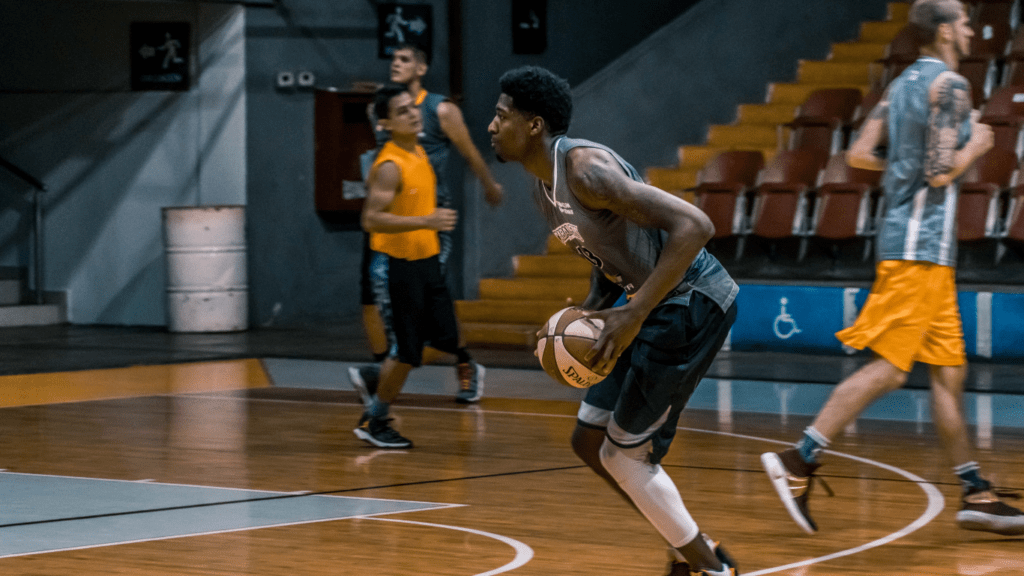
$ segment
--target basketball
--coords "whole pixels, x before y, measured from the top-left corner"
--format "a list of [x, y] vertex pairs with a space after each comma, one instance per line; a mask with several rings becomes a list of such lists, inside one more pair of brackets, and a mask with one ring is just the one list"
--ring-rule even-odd
[[587, 388], [603, 380], [608, 375], [593, 371], [584, 363], [584, 358], [599, 338], [603, 327], [603, 321], [590, 319], [585, 316], [586, 312], [579, 307], [568, 307], [554, 314], [545, 324], [537, 343], [536, 354], [545, 372], [560, 384], [577, 388]]

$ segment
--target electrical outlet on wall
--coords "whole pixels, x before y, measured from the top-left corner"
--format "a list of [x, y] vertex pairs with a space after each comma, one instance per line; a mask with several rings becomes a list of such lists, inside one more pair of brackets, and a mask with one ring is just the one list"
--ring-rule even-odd
[[280, 88], [292, 88], [295, 84], [295, 75], [290, 71], [278, 71], [276, 78], [276, 86]]
[[310, 71], [301, 71], [297, 73], [297, 83], [299, 87], [307, 88], [314, 87], [316, 79], [314, 73]]

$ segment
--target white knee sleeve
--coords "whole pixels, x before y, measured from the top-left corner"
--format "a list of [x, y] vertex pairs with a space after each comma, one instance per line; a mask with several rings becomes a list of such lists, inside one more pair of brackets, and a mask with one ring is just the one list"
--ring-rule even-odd
[[634, 448], [623, 449], [614, 445], [606, 438], [600, 449], [600, 459], [605, 468], [628, 495], [637, 507], [673, 548], [684, 546], [699, 534], [699, 528], [686, 509], [676, 486], [660, 465], [652, 465], [646, 460], [650, 449], [649, 442]]

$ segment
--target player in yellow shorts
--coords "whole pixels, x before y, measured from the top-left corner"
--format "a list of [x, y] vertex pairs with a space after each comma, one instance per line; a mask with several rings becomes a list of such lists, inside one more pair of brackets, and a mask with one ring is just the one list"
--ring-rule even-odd
[[879, 356], [839, 384], [795, 448], [762, 454], [762, 463], [789, 514], [809, 534], [818, 530], [809, 513], [808, 498], [821, 451], [852, 421], [877, 398], [904, 385], [914, 362], [928, 363], [932, 397], [932, 417], [944, 448], [963, 487], [962, 506], [956, 517], [959, 527], [1011, 535], [1024, 533], [1024, 513], [1002, 502], [979, 472], [965, 424], [962, 403], [967, 361], [955, 286], [957, 177], [994, 144], [991, 127], [977, 123], [971, 109], [971, 86], [956, 71], [960, 58], [968, 54], [972, 33], [965, 7], [959, 0], [916, 0], [910, 8], [909, 22], [920, 33], [921, 57], [892, 82], [848, 151], [848, 163], [862, 169], [883, 170], [886, 211], [877, 239], [877, 275], [872, 290], [855, 324], [836, 334], [843, 343], [858, 349], [869, 348]]
[[962, 327], [959, 313], [955, 283], [955, 271], [952, 267], [917, 261], [886, 260], [877, 264], [875, 284], [855, 324], [835, 334], [844, 344], [857, 349], [869, 348], [901, 371], [909, 372], [916, 361], [935, 366], [963, 366], [966, 362]]

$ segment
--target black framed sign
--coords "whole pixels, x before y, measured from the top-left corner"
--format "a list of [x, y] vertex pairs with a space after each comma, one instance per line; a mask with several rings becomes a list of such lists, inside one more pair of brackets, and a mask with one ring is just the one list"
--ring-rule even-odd
[[131, 90], [187, 91], [190, 86], [190, 22], [132, 22], [130, 26], [131, 72]]
[[427, 4], [415, 4], [387, 3], [378, 5], [378, 56], [382, 59], [390, 59], [395, 49], [400, 45], [406, 43], [416, 44], [428, 54], [432, 54], [432, 36], [433, 32], [432, 13], [432, 6]]
[[546, 49], [547, 28], [546, 13], [546, 0], [512, 0], [512, 34], [513, 54], [542, 54]]

